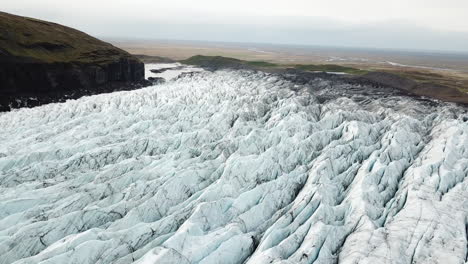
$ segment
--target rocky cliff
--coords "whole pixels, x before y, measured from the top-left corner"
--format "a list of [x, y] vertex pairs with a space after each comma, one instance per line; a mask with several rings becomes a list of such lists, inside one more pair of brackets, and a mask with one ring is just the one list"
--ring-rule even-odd
[[9, 14], [0, 12], [0, 111], [23, 106], [34, 106], [46, 103], [62, 101], [68, 98], [77, 98], [81, 96], [137, 87], [144, 84], [144, 64], [138, 59], [126, 52], [77, 30], [54, 23]]

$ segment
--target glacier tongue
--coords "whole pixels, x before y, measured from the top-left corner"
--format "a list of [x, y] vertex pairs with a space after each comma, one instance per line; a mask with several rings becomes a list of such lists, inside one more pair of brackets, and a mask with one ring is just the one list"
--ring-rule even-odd
[[463, 121], [464, 108], [441, 103], [429, 106], [408, 97], [382, 98], [363, 103], [345, 95], [320, 103], [314, 94], [348, 89], [346, 85], [330, 87], [323, 81], [309, 87], [296, 85], [275, 75], [242, 71], [220, 71], [190, 74], [164, 84], [135, 91], [106, 94], [0, 114], [0, 263], [332, 263], [467, 263], [468, 193], [468, 123]]

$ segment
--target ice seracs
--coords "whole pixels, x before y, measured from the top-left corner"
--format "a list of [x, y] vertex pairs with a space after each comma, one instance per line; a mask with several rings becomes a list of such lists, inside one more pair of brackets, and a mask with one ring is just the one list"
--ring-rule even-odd
[[[315, 263], [466, 263], [467, 257], [468, 195], [468, 123], [463, 121], [464, 108], [442, 103], [429, 104], [406, 97], [391, 97], [368, 101], [356, 100], [346, 94], [350, 86], [321, 82], [308, 86], [300, 86], [274, 75], [244, 71], [218, 71], [187, 75], [160, 85], [139, 90], [100, 95], [0, 114], [0, 257], [1, 263]], [[326, 101], [317, 100], [316, 93], [336, 94], [337, 89], [343, 94]]]

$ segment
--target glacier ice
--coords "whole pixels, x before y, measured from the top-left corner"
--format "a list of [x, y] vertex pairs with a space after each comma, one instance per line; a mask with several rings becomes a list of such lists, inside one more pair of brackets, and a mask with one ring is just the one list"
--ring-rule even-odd
[[[468, 123], [462, 120], [467, 111], [462, 107], [438, 102], [431, 104], [408, 97], [390, 96], [361, 101], [345, 94], [349, 86], [331, 84], [321, 80], [308, 85], [299, 85], [274, 74], [244, 71], [219, 71], [188, 74], [164, 84], [138, 90], [99, 95], [0, 114], [0, 263], [204, 263], [467, 263], [468, 195]], [[324, 92], [335, 96], [325, 101], [317, 100]]]
[[[157, 77], [162, 78], [167, 81], [170, 80], [174, 79], [184, 73], [197, 72], [203, 71], [203, 69], [197, 67], [186, 65], [184, 65], [180, 63], [149, 63], [145, 64], [145, 76], [146, 78], [153, 77]], [[154, 73], [150, 71], [153, 69], [167, 69], [163, 72], [159, 73]]]

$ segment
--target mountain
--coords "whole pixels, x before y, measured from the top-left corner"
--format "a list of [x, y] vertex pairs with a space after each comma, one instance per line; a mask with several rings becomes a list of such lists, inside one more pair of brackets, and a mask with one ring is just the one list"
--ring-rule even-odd
[[69, 98], [75, 98], [88, 94], [93, 94], [118, 90], [123, 88], [128, 89], [133, 85], [144, 82], [144, 66], [142, 62], [128, 53], [107, 43], [97, 39], [77, 30], [54, 23], [0, 12], [0, 111], [10, 109], [10, 107], [33, 106], [51, 102], [60, 101]]
[[292, 72], [277, 74], [246, 70], [220, 70], [186, 74], [176, 79], [153, 87], [93, 96], [0, 114], [0, 264], [71, 263], [89, 264], [166, 263], [236, 263], [394, 264], [467, 263], [468, 191], [468, 109], [460, 105], [401, 94], [399, 90], [324, 78], [320, 73], [299, 74]]

